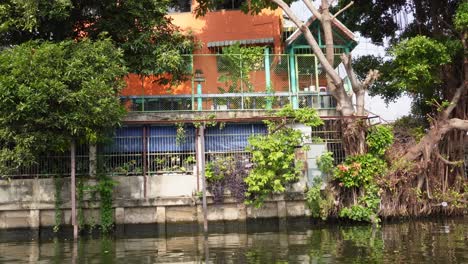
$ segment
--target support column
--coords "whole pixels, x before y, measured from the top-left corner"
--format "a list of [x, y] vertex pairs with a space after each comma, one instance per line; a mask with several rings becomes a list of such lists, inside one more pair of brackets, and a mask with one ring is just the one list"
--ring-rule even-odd
[[287, 212], [286, 203], [283, 197], [283, 200], [277, 201], [277, 206], [279, 222], [279, 232], [286, 232], [287, 230]]
[[71, 220], [73, 228], [73, 234], [75, 241], [78, 237], [78, 228], [76, 216], [76, 163], [76, 144], [74, 140], [72, 140], [70, 148], [71, 158], [71, 189]]
[[115, 217], [116, 229], [116, 233], [123, 236], [124, 234], [125, 216], [125, 209], [122, 207], [119, 207], [115, 208]]
[[196, 147], [197, 153], [196, 152], [197, 160], [197, 164], [201, 178], [202, 182], [202, 191], [203, 197], [202, 201], [203, 219], [203, 229], [205, 233], [208, 232], [207, 211], [206, 187], [205, 170], [205, 156], [204, 129], [204, 125], [202, 125], [198, 128], [197, 143], [197, 149]]
[[89, 175], [91, 178], [95, 178], [96, 177], [97, 169], [97, 147], [95, 143], [91, 143], [89, 146]]
[[197, 85], [197, 109], [198, 111], [202, 111], [203, 110], [202, 101], [202, 85], [203, 84], [199, 83]]
[[290, 90], [292, 94], [291, 97], [291, 101], [293, 109], [297, 109], [299, 108], [297, 94], [297, 79], [295, 54], [294, 53], [294, 49], [291, 48], [289, 52], [289, 64], [290, 80], [290, 84], [291, 88]]
[[156, 219], [158, 230], [158, 236], [161, 237], [165, 237], [166, 233], [166, 207], [164, 206], [160, 206], [156, 207]]
[[271, 81], [270, 64], [270, 60], [269, 47], [265, 47], [264, 50], [264, 56], [265, 70], [266, 90], [267, 93], [269, 97], [267, 97], [266, 102], [266, 109], [268, 110], [272, 109], [272, 98], [270, 98], [272, 92]]

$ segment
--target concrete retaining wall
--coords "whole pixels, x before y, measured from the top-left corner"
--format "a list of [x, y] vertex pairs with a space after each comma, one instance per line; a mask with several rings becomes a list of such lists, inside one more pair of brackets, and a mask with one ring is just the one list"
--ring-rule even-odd
[[[197, 177], [193, 175], [172, 174], [174, 175], [158, 175], [146, 177], [147, 186], [146, 197], [144, 192], [145, 180], [144, 176], [118, 177], [113, 177], [118, 183], [114, 190], [114, 217], [116, 224], [135, 224], [195, 222], [203, 222], [202, 208], [198, 199], [193, 196], [197, 187]], [[0, 229], [21, 228], [36, 228], [53, 226], [55, 222], [55, 185], [53, 179], [23, 179], [21, 180], [0, 181]], [[310, 215], [303, 199], [303, 195], [298, 195], [285, 201], [282, 196], [276, 197], [266, 202], [262, 208], [256, 208], [237, 203], [232, 199], [226, 198], [223, 205], [212, 204], [209, 198], [208, 215], [208, 221], [226, 221], [235, 220], [244, 221], [250, 218], [296, 217]], [[70, 226], [71, 220], [69, 178], [65, 178], [61, 189], [62, 211], [62, 224]], [[97, 203], [91, 201], [85, 195], [85, 207], [83, 211], [86, 219], [92, 219], [99, 220], [99, 209]], [[94, 184], [91, 180], [88, 184]]]

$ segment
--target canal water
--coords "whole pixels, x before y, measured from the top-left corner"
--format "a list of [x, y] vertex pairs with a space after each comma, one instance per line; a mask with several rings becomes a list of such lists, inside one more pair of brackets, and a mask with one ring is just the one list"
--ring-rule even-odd
[[385, 223], [378, 229], [365, 225], [345, 224], [341, 223], [327, 224], [313, 223], [306, 219], [290, 220], [286, 224], [277, 220], [260, 221], [250, 222], [245, 225], [233, 223], [222, 224], [218, 223], [210, 225], [211, 231], [207, 236], [199, 233], [197, 226], [189, 225], [168, 226], [163, 230], [158, 231], [156, 226], [130, 226], [120, 227], [112, 236], [102, 237], [95, 235], [83, 235], [76, 244], [69, 238], [70, 230], [65, 230], [58, 240], [50, 230], [43, 230], [39, 235], [24, 230], [8, 231], [0, 231], [0, 263], [194, 263], [374, 263], [468, 263], [468, 218], [437, 219]]

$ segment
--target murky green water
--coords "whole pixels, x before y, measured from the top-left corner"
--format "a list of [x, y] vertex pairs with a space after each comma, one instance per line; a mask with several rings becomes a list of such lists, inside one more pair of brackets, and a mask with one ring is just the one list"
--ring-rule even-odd
[[0, 263], [178, 263], [203, 263], [207, 257], [210, 263], [468, 263], [468, 217], [442, 220], [429, 220], [409, 222], [387, 223], [377, 230], [367, 226], [336, 224], [319, 225], [304, 220], [288, 222], [286, 226], [279, 225], [277, 221], [267, 221], [251, 223], [246, 226], [236, 224], [212, 225], [212, 232], [206, 237], [198, 233], [195, 226], [168, 226], [165, 235], [158, 235], [156, 226], [127, 226], [109, 238], [95, 238], [87, 236], [74, 243], [68, 239], [57, 240], [47, 231], [41, 232], [39, 240], [33, 240], [27, 232], [0, 232]]

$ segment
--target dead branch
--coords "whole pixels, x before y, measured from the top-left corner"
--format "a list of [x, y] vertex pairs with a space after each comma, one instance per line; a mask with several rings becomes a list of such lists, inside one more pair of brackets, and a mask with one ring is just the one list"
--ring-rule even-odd
[[450, 165], [459, 166], [463, 161], [464, 160], [456, 161], [450, 161], [446, 159], [440, 154], [438, 150], [436, 152], [435, 150], [435, 155], [444, 163], [448, 165]]

